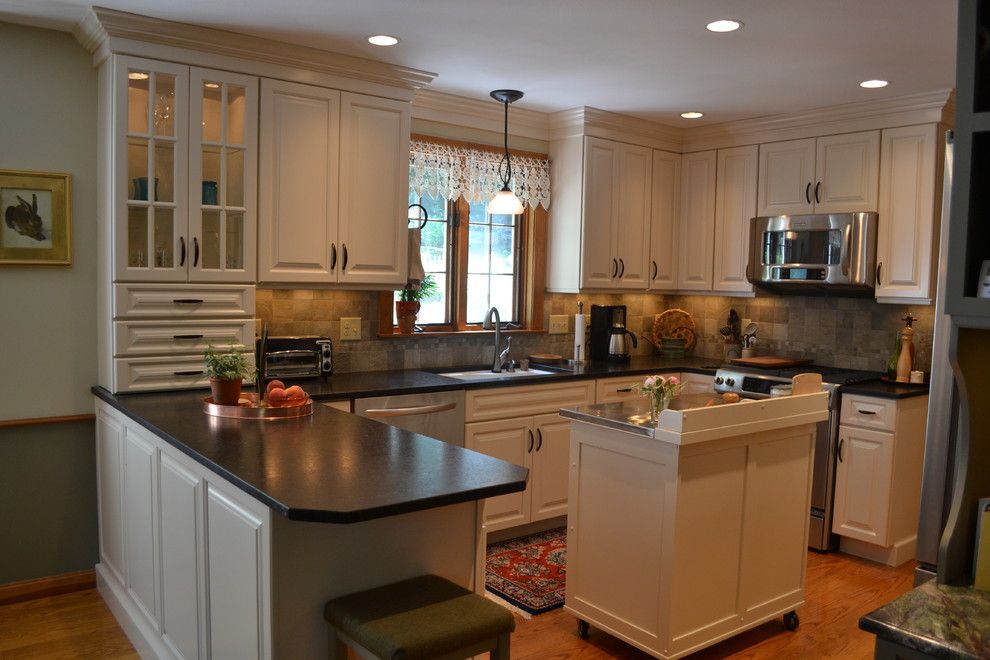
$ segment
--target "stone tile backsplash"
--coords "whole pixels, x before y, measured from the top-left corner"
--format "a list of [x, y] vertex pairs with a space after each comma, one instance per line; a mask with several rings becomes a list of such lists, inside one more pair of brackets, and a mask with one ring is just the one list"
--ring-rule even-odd
[[[859, 369], [884, 370], [902, 317], [909, 311], [917, 318], [915, 339], [917, 362], [925, 370], [930, 369], [933, 306], [881, 305], [870, 299], [823, 297], [778, 296], [760, 292], [755, 298], [739, 298], [650, 294], [546, 294], [544, 306], [544, 328], [549, 324], [549, 314], [566, 314], [570, 317], [568, 334], [513, 335], [512, 356], [518, 358], [537, 352], [552, 352], [571, 358], [573, 343], [573, 316], [579, 299], [585, 303], [585, 313], [590, 313], [591, 304], [625, 304], [628, 309], [628, 327], [640, 337], [635, 354], [648, 354], [654, 349], [642, 337], [650, 335], [654, 315], [669, 308], [682, 308], [693, 315], [700, 336], [695, 355], [722, 359], [723, 343], [718, 331], [725, 323], [730, 308], [759, 325], [757, 353], [813, 358], [818, 364]], [[492, 335], [431, 337], [378, 337], [378, 292], [301, 289], [257, 289], [257, 317], [268, 322], [272, 335], [317, 335], [333, 337], [337, 372], [481, 365], [492, 360]], [[363, 318], [361, 341], [339, 341], [339, 321], [342, 316]]]

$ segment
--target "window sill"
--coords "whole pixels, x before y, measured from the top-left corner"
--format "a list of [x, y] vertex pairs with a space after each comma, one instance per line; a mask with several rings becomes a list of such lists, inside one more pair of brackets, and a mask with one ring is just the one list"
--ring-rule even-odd
[[[459, 331], [446, 330], [430, 331], [429, 330], [422, 332], [417, 332], [410, 334], [403, 334], [396, 331], [389, 333], [378, 333], [378, 339], [400, 339], [440, 337], [493, 336], [495, 330], [457, 330]], [[500, 331], [502, 335], [532, 335], [547, 334], [547, 329], [512, 329]]]

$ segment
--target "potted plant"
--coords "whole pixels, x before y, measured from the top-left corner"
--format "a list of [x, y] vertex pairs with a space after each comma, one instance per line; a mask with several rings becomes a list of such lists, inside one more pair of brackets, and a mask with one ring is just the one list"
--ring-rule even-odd
[[416, 318], [421, 307], [421, 301], [434, 297], [438, 292], [438, 287], [432, 275], [427, 275], [415, 288], [408, 285], [399, 292], [399, 298], [395, 303], [396, 315], [398, 322], [399, 333], [410, 334], [414, 332]]
[[216, 350], [210, 344], [204, 354], [206, 370], [210, 380], [213, 402], [222, 405], [238, 405], [243, 379], [250, 375], [251, 369], [244, 353], [238, 351], [236, 345], [231, 345], [226, 352]]

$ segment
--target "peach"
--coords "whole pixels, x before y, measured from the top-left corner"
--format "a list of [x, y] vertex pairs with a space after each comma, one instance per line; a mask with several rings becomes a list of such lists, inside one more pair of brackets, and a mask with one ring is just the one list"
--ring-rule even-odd
[[286, 398], [291, 399], [305, 399], [307, 396], [306, 392], [298, 385], [295, 385], [290, 387], [285, 390], [285, 394]]
[[269, 390], [266, 395], [268, 402], [273, 405], [278, 405], [284, 402], [287, 397], [286, 394], [286, 390], [280, 387], [276, 387]]
[[276, 388], [280, 388], [284, 389], [286, 387], [282, 381], [276, 379], [271, 381], [267, 385], [266, 389], [266, 393], [271, 391], [271, 390]]

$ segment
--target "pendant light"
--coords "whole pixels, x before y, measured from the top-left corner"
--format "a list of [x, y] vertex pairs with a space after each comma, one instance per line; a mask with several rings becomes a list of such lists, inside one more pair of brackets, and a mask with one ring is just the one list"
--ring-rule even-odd
[[499, 173], [502, 178], [503, 188], [492, 198], [487, 207], [487, 214], [492, 215], [517, 215], [523, 213], [524, 209], [521, 202], [512, 191], [509, 186], [512, 174], [510, 155], [508, 145], [508, 105], [523, 97], [523, 92], [517, 90], [501, 89], [490, 92], [491, 97], [504, 104], [505, 113], [504, 128], [504, 144], [505, 150], [499, 168]]

